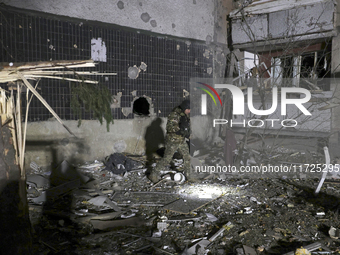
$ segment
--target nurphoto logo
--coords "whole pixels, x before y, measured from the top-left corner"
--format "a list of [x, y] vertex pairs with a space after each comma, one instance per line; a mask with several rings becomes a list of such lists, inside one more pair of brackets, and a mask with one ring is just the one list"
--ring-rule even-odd
[[[280, 114], [283, 116], [287, 115], [287, 105], [293, 105], [302, 112], [305, 116], [310, 116], [312, 115], [303, 104], [308, 103], [311, 98], [311, 94], [309, 90], [303, 88], [291, 87], [282, 87], [280, 92], [281, 96], [281, 110]], [[245, 94], [239, 87], [229, 84], [215, 84], [214, 87], [204, 83], [196, 82], [203, 85], [211, 90], [216, 95], [222, 107], [222, 102], [220, 97], [215, 89], [228, 89], [231, 93], [233, 101], [233, 115], [245, 115]], [[255, 115], [266, 116], [274, 113], [278, 107], [278, 89], [276, 86], [272, 88], [272, 103], [270, 109], [256, 109], [254, 106], [253, 91], [253, 87], [248, 87], [246, 91], [247, 99], [247, 106], [249, 111]], [[253, 127], [262, 127], [267, 122], [273, 127], [275, 122], [280, 121], [279, 119], [252, 119], [247, 121], [248, 126]], [[207, 93], [201, 95], [201, 115], [207, 115], [207, 94], [211, 97], [216, 105], [216, 101], [211, 92], [204, 88], [196, 87]], [[298, 122], [294, 119], [286, 119], [281, 121], [281, 125], [284, 127], [295, 127]], [[232, 125], [234, 120], [219, 119], [213, 119], [213, 126], [230, 123]], [[288, 98], [288, 94], [302, 94], [306, 96], [302, 98]], [[240, 125], [246, 126], [246, 119], [241, 122], [233, 123]], [[256, 123], [256, 125], [252, 124]]]

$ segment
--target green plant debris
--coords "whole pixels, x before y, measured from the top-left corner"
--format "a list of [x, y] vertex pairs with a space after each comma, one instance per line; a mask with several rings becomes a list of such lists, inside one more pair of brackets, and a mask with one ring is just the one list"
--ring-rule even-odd
[[107, 129], [108, 132], [110, 123], [114, 123], [112, 115], [110, 106], [112, 102], [112, 97], [111, 93], [108, 88], [102, 85], [97, 85], [85, 83], [71, 83], [71, 100], [70, 105], [73, 112], [79, 118], [78, 123], [78, 128], [81, 124], [82, 120], [82, 110], [84, 106], [85, 111], [93, 114], [95, 118], [99, 120], [102, 125], [103, 122], [103, 117], [106, 121]]

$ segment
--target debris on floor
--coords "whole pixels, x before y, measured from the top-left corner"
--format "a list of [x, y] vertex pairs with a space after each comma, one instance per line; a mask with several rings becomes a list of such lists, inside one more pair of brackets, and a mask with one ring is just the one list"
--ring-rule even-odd
[[[320, 178], [302, 178], [297, 172], [289, 178], [281, 176], [264, 175], [259, 178], [250, 178], [247, 174], [239, 175], [214, 173], [202, 176], [201, 181], [197, 183], [181, 183], [174, 180], [173, 173], [181, 167], [181, 161], [177, 159], [171, 168], [163, 170], [166, 177], [157, 185], [151, 183], [146, 176], [146, 161], [144, 157], [114, 153], [104, 162], [96, 161], [74, 166], [64, 161], [55, 169], [49, 172], [32, 163], [32, 172], [27, 176], [28, 198], [31, 221], [35, 237], [34, 254], [82, 254], [86, 255], [131, 254], [176, 254], [180, 255], [205, 254], [245, 254], [249, 255], [270, 254], [338, 254], [340, 245], [339, 232], [340, 187], [338, 182], [325, 182], [319, 194], [314, 193]], [[243, 154], [243, 161], [249, 164], [253, 161], [271, 162], [274, 158], [278, 162], [304, 163], [307, 155], [300, 152], [274, 150], [272, 155], [261, 155], [249, 149], [248, 155]], [[195, 164], [204, 165], [219, 162], [224, 158], [212, 157], [201, 151], [195, 157]], [[324, 156], [315, 154], [322, 160]]]
[[115, 153], [113, 154], [112, 154], [107, 158], [105, 163], [106, 169], [107, 170], [111, 171], [116, 174], [120, 174], [125, 172], [128, 171], [136, 170], [143, 167], [142, 163], [125, 156], [124, 154], [120, 153]]

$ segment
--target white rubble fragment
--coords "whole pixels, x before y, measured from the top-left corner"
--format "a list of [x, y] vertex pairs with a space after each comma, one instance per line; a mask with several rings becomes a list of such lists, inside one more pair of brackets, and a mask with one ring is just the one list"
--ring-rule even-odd
[[208, 218], [209, 221], [214, 222], [218, 220], [218, 218], [216, 218], [213, 214], [207, 213], [205, 213]]

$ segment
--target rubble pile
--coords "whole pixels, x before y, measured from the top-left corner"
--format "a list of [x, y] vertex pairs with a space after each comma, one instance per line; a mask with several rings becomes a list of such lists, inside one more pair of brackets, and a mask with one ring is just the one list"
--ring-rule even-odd
[[[131, 254], [180, 254], [184, 255], [201, 254], [340, 254], [340, 232], [339, 211], [340, 183], [327, 179], [318, 195], [313, 194], [319, 182], [317, 178], [303, 178], [297, 174], [291, 178], [283, 175], [274, 177], [266, 175], [256, 178], [251, 178], [247, 175], [219, 174], [202, 175], [200, 183], [176, 182], [173, 178], [174, 170], [169, 168], [163, 173], [169, 177], [153, 185], [146, 177], [145, 158], [132, 155], [113, 155], [105, 162], [96, 161], [73, 167], [66, 161], [61, 162], [58, 168], [48, 172], [32, 163], [31, 173], [27, 177], [28, 197], [31, 221], [35, 235], [34, 254], [94, 254], [98, 255]], [[300, 161], [305, 154], [288, 152], [283, 152], [274, 158], [279, 161]], [[181, 168], [180, 160], [175, 160], [175, 167]], [[254, 161], [257, 157], [255, 153], [251, 153]], [[208, 159], [217, 161], [221, 159]]]

